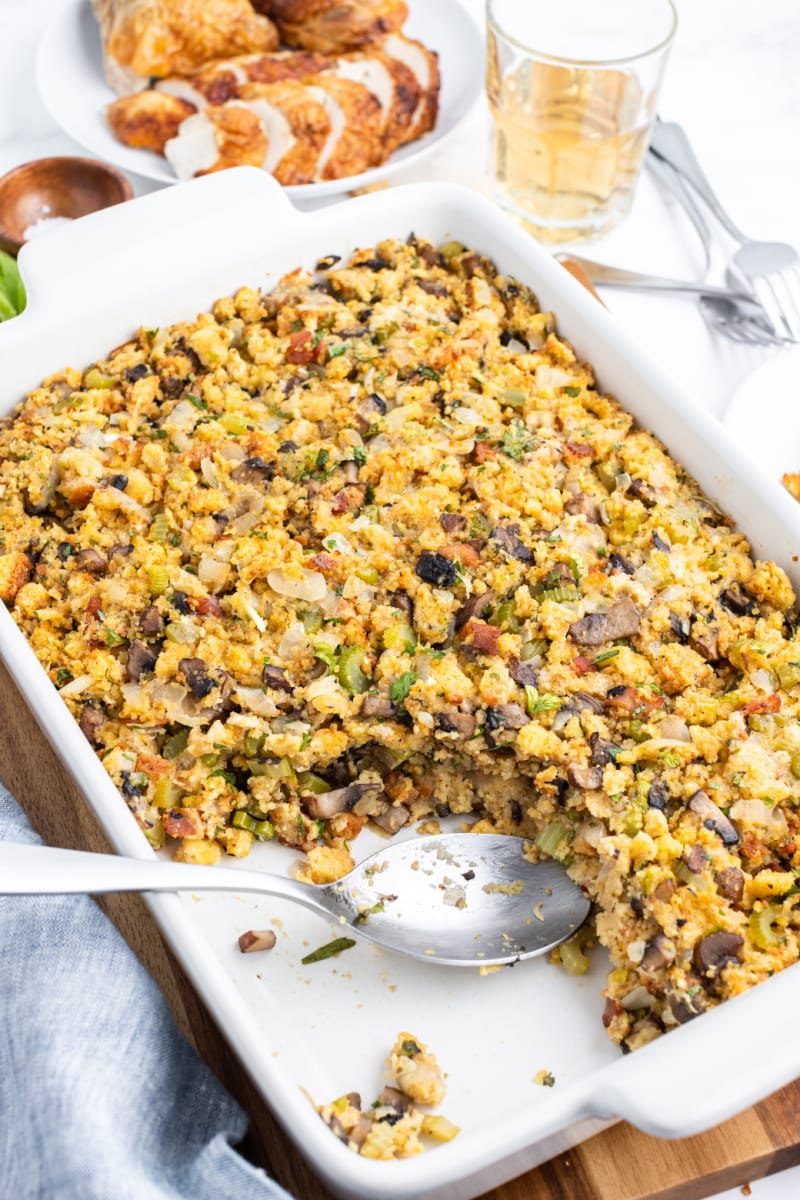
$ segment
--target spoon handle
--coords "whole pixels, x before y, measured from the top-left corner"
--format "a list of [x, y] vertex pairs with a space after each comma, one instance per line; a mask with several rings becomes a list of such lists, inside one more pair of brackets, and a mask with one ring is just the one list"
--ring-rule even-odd
[[0, 895], [103, 894], [119, 892], [153, 892], [204, 891], [254, 892], [295, 901], [318, 913], [330, 915], [328, 908], [317, 899], [316, 889], [292, 879], [255, 871], [146, 860], [27, 844], [0, 842]]
[[663, 121], [656, 119], [650, 143], [651, 152], [670, 165], [685, 179], [691, 184], [726, 230], [739, 242], [743, 243], [749, 240], [734, 223], [718, 199], [696, 157], [686, 134], [681, 126], [676, 123]]

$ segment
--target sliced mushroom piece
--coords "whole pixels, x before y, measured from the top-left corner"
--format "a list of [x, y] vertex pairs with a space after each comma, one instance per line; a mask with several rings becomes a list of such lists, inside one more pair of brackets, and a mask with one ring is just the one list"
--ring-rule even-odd
[[597, 732], [591, 734], [589, 739], [590, 753], [589, 762], [591, 766], [598, 767], [604, 767], [608, 762], [613, 762], [616, 754], [621, 749], [617, 745], [602, 738]]
[[635, 573], [636, 567], [634, 563], [626, 557], [615, 552], [609, 557], [606, 569], [607, 574], [616, 571], [620, 571], [629, 576], [631, 576]]
[[671, 965], [675, 961], [676, 953], [674, 945], [663, 933], [658, 933], [646, 943], [644, 954], [640, 964], [640, 969], [646, 973], [650, 973]]
[[360, 717], [381, 720], [389, 720], [397, 716], [398, 712], [397, 706], [388, 697], [376, 695], [367, 695], [363, 699], [360, 711]]
[[136, 639], [131, 642], [126, 659], [126, 673], [131, 680], [138, 681], [142, 675], [153, 670], [157, 659], [157, 653], [142, 641]]
[[303, 802], [306, 811], [313, 819], [326, 820], [340, 813], [350, 811], [361, 798], [371, 792], [378, 792], [382, 790], [382, 783], [352, 783], [345, 787], [326, 792], [304, 795]]
[[669, 997], [670, 1010], [677, 1023], [681, 1025], [687, 1023], [703, 1013], [706, 1008], [706, 1001], [700, 984], [696, 984], [691, 986], [686, 993], [675, 993]]
[[653, 891], [653, 896], [663, 903], [668, 903], [675, 892], [676, 888], [675, 882], [671, 877], [660, 882]]
[[689, 639], [691, 626], [688, 619], [670, 611], [669, 616], [670, 627], [672, 631], [681, 643], [685, 644]]
[[237, 482], [252, 484], [259, 484], [271, 481], [275, 474], [275, 463], [266, 461], [260, 457], [252, 457], [245, 460], [231, 472], [231, 478]]
[[165, 626], [163, 618], [158, 609], [153, 605], [151, 605], [140, 614], [138, 622], [141, 632], [149, 637], [157, 637], [163, 635]]
[[597, 715], [602, 715], [604, 708], [602, 701], [597, 697], [582, 691], [577, 691], [571, 697], [572, 701], [579, 711], [585, 711], [592, 712]]
[[410, 810], [403, 805], [398, 805], [388, 809], [384, 813], [372, 816], [372, 820], [381, 828], [386, 832], [393, 835], [408, 822], [411, 816]]
[[411, 1101], [410, 1097], [400, 1090], [389, 1086], [385, 1086], [378, 1097], [377, 1102], [378, 1106], [383, 1107], [391, 1108], [402, 1114], [408, 1112], [411, 1107]]
[[595, 500], [584, 492], [579, 492], [568, 500], [564, 506], [565, 512], [572, 515], [583, 515], [590, 524], [601, 524], [601, 515], [599, 506]]
[[186, 657], [179, 660], [178, 671], [182, 674], [185, 681], [195, 699], [202, 699], [209, 694], [215, 686], [215, 682], [208, 673], [208, 664], [201, 658]]
[[743, 897], [744, 883], [744, 875], [738, 867], [730, 867], [723, 870], [716, 876], [717, 890], [720, 895], [734, 904], [740, 903]]
[[604, 612], [590, 614], [569, 626], [568, 632], [572, 640], [582, 645], [596, 646], [616, 639], [629, 637], [638, 632], [640, 625], [640, 615], [633, 602], [629, 597], [624, 597], [615, 603], [611, 608]]
[[640, 479], [634, 479], [631, 483], [629, 489], [629, 493], [641, 501], [648, 508], [653, 507], [657, 502], [657, 495], [654, 488], [651, 485]]
[[466, 740], [473, 736], [476, 728], [476, 718], [470, 714], [454, 711], [447, 713], [439, 713], [436, 717], [436, 724], [438, 729], [446, 733], [455, 733]]
[[689, 636], [688, 645], [707, 661], [713, 663], [718, 661], [720, 657], [719, 642], [719, 629], [715, 626], [702, 625]]
[[105, 714], [99, 702], [91, 700], [84, 704], [78, 724], [81, 730], [91, 745], [96, 747], [98, 743], [97, 735], [105, 720]]
[[507, 729], [520, 729], [529, 723], [530, 719], [521, 706], [515, 703], [506, 703], [487, 709], [487, 724], [492, 723], [495, 727], [500, 726]]
[[238, 944], [240, 951], [244, 954], [265, 951], [274, 948], [277, 939], [274, 930], [249, 930], [238, 937]]
[[376, 421], [386, 414], [387, 408], [385, 400], [374, 392], [359, 404], [354, 415], [354, 422], [359, 432], [363, 436], [369, 432]]
[[714, 977], [729, 963], [740, 960], [745, 939], [740, 935], [729, 931], [717, 931], [701, 939], [695, 946], [693, 957], [695, 967], [703, 975]]
[[648, 793], [648, 806], [662, 812], [666, 810], [668, 800], [670, 795], [667, 787], [661, 780], [655, 779], [651, 784]]
[[570, 784], [582, 790], [595, 790], [601, 787], [603, 772], [599, 767], [584, 766], [577, 764], [570, 764], [567, 769], [567, 777]]
[[388, 594], [388, 602], [391, 606], [400, 610], [408, 617], [409, 621], [413, 621], [414, 609], [413, 599], [404, 590], [396, 590]]
[[696, 842], [688, 851], [684, 856], [684, 860], [689, 870], [694, 874], [700, 874], [703, 870], [706, 864], [706, 854], [702, 845]]
[[515, 657], [511, 657], [506, 664], [511, 679], [520, 686], [529, 686], [536, 687], [538, 682], [538, 671], [529, 663], [521, 660]]
[[455, 513], [442, 513], [439, 518], [439, 522], [443, 530], [448, 533], [452, 533], [462, 530], [466, 527], [467, 523], [466, 519], [463, 515]]
[[740, 839], [735, 826], [703, 790], [699, 789], [689, 798], [687, 807], [701, 817], [705, 827], [714, 831], [718, 834], [724, 844], [730, 846], [738, 844]]
[[533, 562], [533, 553], [519, 538], [520, 526], [516, 524], [495, 527], [490, 534], [490, 540], [496, 544], [509, 558], [528, 563]]
[[293, 685], [286, 677], [284, 670], [272, 665], [266, 664], [262, 670], [262, 681], [266, 688], [270, 688], [291, 694], [293, 690]]
[[671, 545], [661, 537], [657, 531], [654, 531], [652, 535], [652, 541], [654, 549], [669, 554], [671, 551]]
[[752, 599], [748, 596], [739, 583], [734, 583], [723, 591], [720, 595], [720, 605], [735, 615], [758, 615], [758, 608]]
[[372, 1122], [367, 1117], [362, 1114], [351, 1129], [349, 1136], [349, 1143], [357, 1148], [361, 1147], [372, 1129]]
[[106, 558], [95, 549], [83, 549], [77, 555], [75, 561], [78, 569], [94, 575], [104, 574], [107, 569], [108, 565]]
[[479, 618], [494, 604], [496, 597], [495, 593], [491, 588], [481, 595], [473, 594], [458, 611], [455, 617], [455, 629], [460, 629], [470, 620]]

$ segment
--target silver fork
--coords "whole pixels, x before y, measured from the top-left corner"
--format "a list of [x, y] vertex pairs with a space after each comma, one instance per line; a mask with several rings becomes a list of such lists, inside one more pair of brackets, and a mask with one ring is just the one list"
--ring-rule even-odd
[[739, 245], [732, 258], [732, 267], [750, 285], [762, 304], [777, 334], [785, 334], [793, 341], [800, 341], [800, 254], [791, 246], [785, 243], [755, 241], [746, 236], [735, 224], [719, 201], [697, 159], [685, 133], [680, 125], [656, 119], [650, 145], [651, 152], [659, 159], [668, 164], [693, 187], [725, 229]]
[[[727, 294], [720, 295], [718, 290], [700, 281], [693, 290], [700, 291], [699, 306], [703, 317], [710, 329], [739, 344], [755, 346], [776, 346], [792, 344], [792, 338], [776, 333], [768, 315], [759, 301], [750, 293], [744, 302], [740, 298], [743, 285], [741, 278], [727, 273], [728, 290]], [[719, 256], [708, 225], [693, 192], [676, 169], [650, 149], [647, 155], [647, 165], [653, 175], [673, 194], [692, 222], [699, 237], [704, 251], [706, 278], [714, 264], [719, 264]]]

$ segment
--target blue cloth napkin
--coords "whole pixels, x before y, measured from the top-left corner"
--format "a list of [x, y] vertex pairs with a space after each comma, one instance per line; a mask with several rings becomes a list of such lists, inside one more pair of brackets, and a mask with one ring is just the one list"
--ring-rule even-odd
[[[88, 897], [0, 897], [0, 1196], [11, 1200], [291, 1200], [285, 1191], [234, 1151], [246, 1128], [246, 1117], [178, 1031], [158, 989], [105, 915]], [[39, 841], [12, 796], [0, 785], [0, 839], [18, 842]]]

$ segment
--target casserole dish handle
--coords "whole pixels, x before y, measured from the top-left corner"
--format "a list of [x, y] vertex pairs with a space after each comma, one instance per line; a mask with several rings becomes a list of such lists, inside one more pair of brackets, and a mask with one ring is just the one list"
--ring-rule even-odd
[[592, 1113], [618, 1116], [653, 1136], [682, 1139], [711, 1128], [792, 1081], [797, 1076], [796, 1031], [796, 990], [798, 965], [794, 965], [647, 1046], [616, 1064], [603, 1082], [602, 1092], [590, 1106]]

